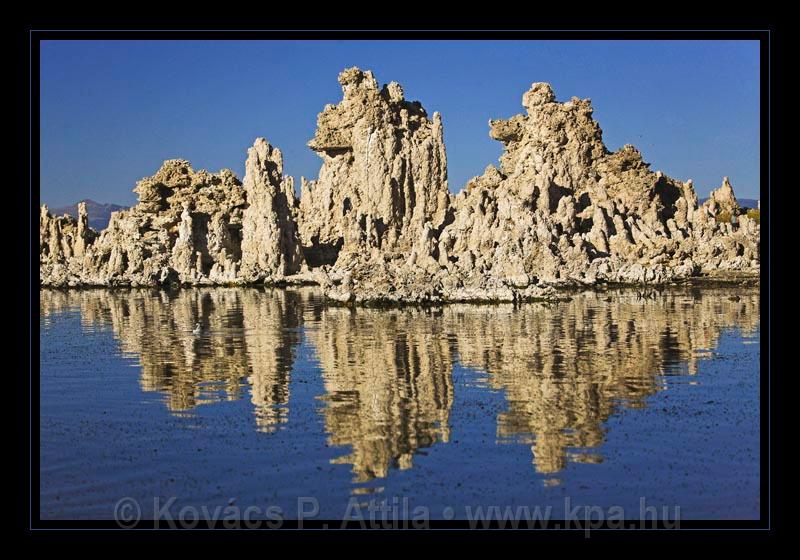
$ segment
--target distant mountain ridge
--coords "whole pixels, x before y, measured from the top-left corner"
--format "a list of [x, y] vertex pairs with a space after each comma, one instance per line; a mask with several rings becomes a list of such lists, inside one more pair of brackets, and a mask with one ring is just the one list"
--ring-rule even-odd
[[[758, 199], [741, 198], [737, 198], [738, 203], [741, 207], [750, 208], [758, 208]], [[708, 200], [708, 197], [698, 199], [700, 204], [702, 204]]]
[[[80, 202], [85, 202], [86, 204], [90, 227], [99, 231], [106, 228], [110, 219], [111, 213], [114, 212], [127, 209], [128, 207], [120, 205], [108, 203], [100, 203], [89, 199], [85, 199]], [[67, 214], [77, 218], [78, 212], [77, 208], [79, 203], [78, 202], [70, 206], [50, 209], [50, 213], [55, 216]]]

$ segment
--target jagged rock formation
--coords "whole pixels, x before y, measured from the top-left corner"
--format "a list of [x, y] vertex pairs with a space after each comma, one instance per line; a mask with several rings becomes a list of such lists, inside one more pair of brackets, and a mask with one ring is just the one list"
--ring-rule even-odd
[[548, 83], [534, 83], [521, 99], [526, 112], [508, 119], [490, 121], [490, 136], [505, 145], [499, 167], [491, 165], [456, 195], [449, 194], [441, 117], [436, 112], [430, 119], [420, 103], [405, 100], [401, 86], [393, 82], [380, 88], [372, 73], [350, 67], [339, 75], [344, 100], [320, 112], [315, 136], [308, 144], [324, 160], [318, 179], [302, 182], [299, 202], [290, 177], [284, 177], [281, 152], [260, 138], [248, 152], [244, 185], [227, 169], [216, 175], [193, 171], [186, 160], [170, 160], [153, 176], [137, 183], [138, 205], [113, 215], [109, 227], [97, 236], [84, 221], [51, 217], [43, 206], [40, 222], [40, 272], [42, 286], [265, 283], [313, 281], [322, 285], [328, 298], [343, 302], [443, 302], [485, 300], [510, 301], [553, 296], [555, 289], [609, 283], [661, 284], [722, 271], [759, 272], [760, 226], [740, 210], [728, 178], [700, 207], [691, 181], [681, 182], [652, 171], [632, 145], [611, 153], [604, 144], [589, 99], [559, 102]]
[[85, 255], [80, 259], [63, 254], [63, 258], [51, 261], [40, 269], [42, 284], [51, 286], [102, 285], [148, 286], [176, 282], [189, 284], [218, 283], [235, 280], [239, 253], [242, 210], [245, 205], [244, 192], [239, 181], [229, 169], [213, 174], [203, 171], [195, 172], [186, 160], [167, 160], [154, 176], [140, 180], [134, 189], [140, 201], [132, 208], [112, 214], [108, 227], [85, 250]]
[[[603, 144], [601, 130], [592, 117], [591, 101], [576, 99], [559, 104], [549, 84], [536, 83], [522, 97], [527, 114], [490, 122], [490, 135], [505, 145], [499, 168], [490, 165], [483, 175], [472, 180], [451, 202], [452, 221], [425, 241], [429, 252], [422, 254], [426, 274], [420, 274], [420, 255], [415, 255], [387, 275], [366, 267], [355, 274], [356, 289], [349, 286], [346, 294], [357, 299], [448, 300], [514, 300], [547, 295], [552, 287], [590, 285], [599, 282], [662, 283], [720, 270], [758, 270], [758, 226], [745, 218], [738, 230], [716, 222], [706, 208], [699, 209], [691, 182], [681, 183], [651, 170], [632, 145], [611, 154]], [[733, 195], [728, 182], [714, 200], [726, 205]], [[335, 297], [342, 298], [341, 290], [331, 289]]]
[[728, 177], [724, 177], [722, 186], [710, 193], [710, 197], [703, 205], [708, 208], [712, 214], [716, 215], [722, 213], [726, 213], [729, 215], [734, 215], [740, 212], [741, 208], [736, 198], [732, 187], [729, 181]]
[[281, 154], [263, 139], [257, 139], [250, 153], [244, 187], [231, 170], [224, 169], [217, 174], [193, 170], [187, 160], [167, 160], [154, 176], [140, 180], [134, 190], [138, 194], [139, 202], [128, 210], [113, 213], [108, 227], [98, 237], [88, 230], [84, 220], [82, 243], [83, 252], [78, 254], [73, 249], [72, 217], [52, 218], [43, 206], [40, 223], [41, 284], [51, 286], [103, 285], [151, 286], [175, 283], [190, 285], [230, 284], [280, 279], [299, 270], [299, 252], [291, 213], [295, 203], [291, 179], [283, 179]]
[[353, 262], [380, 261], [399, 252], [410, 252], [427, 230], [439, 228], [445, 220], [449, 199], [445, 153], [441, 117], [435, 112], [431, 120], [419, 102], [405, 101], [401, 86], [394, 81], [380, 89], [372, 73], [350, 67], [338, 76], [345, 97], [339, 105], [327, 105], [319, 115], [316, 133], [308, 145], [322, 157], [323, 165], [317, 181], [303, 181], [300, 200], [300, 234], [310, 266], [336, 263], [340, 269]]
[[244, 185], [248, 205], [244, 212], [244, 223], [241, 247], [241, 278], [247, 282], [262, 281], [266, 279], [279, 278], [298, 272], [302, 261], [295, 222], [291, 213], [296, 205], [293, 179], [283, 176], [283, 163], [281, 151], [274, 148], [263, 138], [258, 138], [248, 152]]
[[78, 203], [78, 219], [67, 214], [53, 217], [45, 204], [40, 209], [40, 272], [42, 279], [66, 275], [64, 268], [64, 262], [72, 262], [79, 267], [86, 264], [90, 261], [90, 248], [98, 236], [97, 232], [89, 227], [86, 203]]

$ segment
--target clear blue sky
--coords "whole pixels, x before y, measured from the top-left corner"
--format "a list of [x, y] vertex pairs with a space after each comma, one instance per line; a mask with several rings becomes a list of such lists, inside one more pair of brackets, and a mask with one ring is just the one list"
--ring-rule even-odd
[[400, 81], [408, 99], [421, 101], [430, 114], [438, 110], [443, 117], [451, 191], [456, 191], [501, 155], [501, 144], [488, 138], [488, 120], [522, 113], [521, 97], [533, 81], [550, 81], [560, 102], [574, 96], [591, 98], [608, 147], [613, 150], [629, 142], [637, 146], [654, 169], [683, 180], [693, 178], [700, 197], [704, 196], [728, 174], [739, 198], [759, 198], [759, 55], [757, 42], [721, 41], [265, 41], [45, 41], [41, 50], [41, 200], [51, 206], [67, 205], [84, 198], [123, 204], [134, 204], [133, 186], [138, 179], [153, 174], [165, 159], [186, 158], [198, 169], [218, 170], [228, 166], [242, 178], [246, 151], [256, 137], [263, 136], [283, 151], [286, 174], [316, 178], [322, 160], [305, 145], [314, 133], [317, 113], [328, 103], [337, 103], [342, 96], [336, 77], [343, 68], [354, 66], [373, 70], [379, 82]]

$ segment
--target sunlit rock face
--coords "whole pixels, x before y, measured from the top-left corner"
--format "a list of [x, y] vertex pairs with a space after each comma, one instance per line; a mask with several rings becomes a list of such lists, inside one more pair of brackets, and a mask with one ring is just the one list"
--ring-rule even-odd
[[273, 148], [264, 138], [259, 138], [249, 150], [244, 183], [248, 204], [243, 214], [243, 227], [241, 277], [245, 282], [252, 282], [283, 278], [300, 270], [302, 259], [294, 218], [292, 213], [296, 205], [293, 178], [283, 176], [283, 159], [280, 150]]
[[742, 210], [736, 198], [728, 177], [724, 177], [722, 185], [717, 189], [713, 190], [710, 194], [709, 199], [703, 204], [713, 214], [718, 214], [725, 211], [729, 214], [736, 214]]
[[[334, 462], [349, 465], [356, 484], [389, 476], [393, 469], [414, 468], [414, 454], [426, 447], [450, 444], [455, 426], [454, 395], [457, 391], [500, 391], [507, 404], [495, 413], [497, 443], [531, 445], [532, 469], [541, 474], [555, 474], [572, 462], [601, 462], [608, 418], [622, 407], [645, 407], [649, 396], [669, 387], [671, 374], [695, 375], [699, 360], [714, 350], [723, 331], [734, 327], [747, 335], [759, 329], [760, 299], [758, 290], [691, 289], [619, 291], [580, 294], [568, 301], [547, 305], [538, 304], [481, 306], [455, 304], [439, 309], [346, 309], [326, 306], [317, 289], [206, 288], [176, 291], [138, 290], [41, 291], [40, 316], [44, 326], [54, 314], [70, 309], [79, 311], [85, 329], [110, 328], [122, 353], [137, 358], [141, 390], [161, 394], [165, 404], [174, 414], [189, 414], [194, 408], [228, 399], [250, 399], [254, 429], [267, 433], [286, 428], [292, 403], [290, 387], [299, 349], [305, 345], [323, 384], [318, 411], [328, 444], [341, 450]], [[454, 381], [453, 364], [484, 374], [468, 389]], [[196, 322], [202, 326], [200, 335], [191, 333]]]
[[560, 104], [548, 83], [535, 83], [523, 96], [524, 115], [490, 122], [490, 135], [505, 145], [499, 168], [490, 165], [482, 176], [474, 178], [453, 200], [454, 220], [439, 235], [439, 254], [451, 274], [443, 281], [468, 293], [506, 286], [506, 298], [537, 294], [536, 286], [578, 285], [605, 282], [657, 284], [723, 269], [758, 272], [759, 229], [748, 224], [734, 231], [699, 212], [692, 182], [683, 183], [651, 171], [636, 148], [628, 144], [613, 154], [604, 147], [600, 126], [593, 120], [590, 100], [576, 98]]
[[88, 225], [88, 216], [85, 202], [80, 202], [78, 206], [78, 215], [77, 219], [69, 215], [53, 216], [49, 213], [48, 207], [44, 204], [40, 209], [40, 274], [42, 278], [55, 278], [61, 281], [69, 277], [70, 273], [67, 263], [74, 263], [73, 267], [85, 266], [91, 262], [91, 252], [90, 248], [97, 238], [99, 234]]
[[[720, 209], [740, 213], [728, 180], [713, 198], [717, 205], [699, 207], [691, 180], [683, 183], [651, 170], [635, 147], [628, 145], [612, 153], [605, 146], [589, 100], [575, 98], [561, 104], [548, 83], [534, 83], [521, 99], [526, 113], [504, 120], [490, 120], [490, 136], [505, 145], [499, 167], [491, 166], [439, 209], [444, 209], [444, 220], [426, 218], [421, 230], [417, 229], [411, 249], [381, 242], [363, 244], [377, 228], [355, 228], [353, 238], [347, 238], [348, 227], [338, 226], [353, 219], [353, 201], [371, 198], [348, 196], [365, 185], [383, 184], [364, 176], [367, 152], [351, 147], [363, 137], [362, 145], [371, 146], [369, 131], [353, 135], [354, 122], [372, 122], [369, 98], [377, 98], [377, 85], [371, 74], [350, 69], [341, 76], [346, 99], [338, 106], [329, 106], [319, 117], [317, 136], [309, 145], [323, 153], [322, 185], [306, 183], [301, 198], [301, 231], [305, 231], [304, 246], [326, 227], [339, 228], [324, 235], [327, 261], [334, 265], [324, 285], [328, 298], [343, 302], [401, 302], [506, 301], [553, 296], [553, 288], [586, 286], [601, 283], [662, 284], [705, 274], [733, 271], [758, 274], [760, 230], [756, 222], [742, 215], [738, 227], [717, 220]], [[437, 199], [436, 181], [415, 182], [429, 190], [424, 201]], [[430, 170], [430, 160], [417, 157], [411, 167]], [[336, 252], [345, 246], [357, 247], [357, 252]], [[376, 245], [382, 258], [376, 258]]]
[[214, 175], [203, 170], [195, 172], [186, 160], [167, 160], [154, 176], [138, 181], [135, 190], [140, 201], [130, 209], [113, 213], [108, 226], [92, 243], [87, 243], [83, 258], [64, 258], [59, 263], [61, 270], [40, 268], [41, 284], [49, 286], [82, 285], [102, 285], [151, 286], [174, 282], [190, 284], [223, 283], [235, 280], [240, 253], [242, 213], [246, 203], [241, 183], [229, 169]]
[[137, 183], [138, 204], [127, 210], [113, 213], [108, 227], [99, 235], [88, 227], [84, 208], [77, 221], [69, 216], [53, 218], [43, 206], [40, 221], [40, 279], [43, 286], [107, 285], [138, 286], [155, 286], [176, 283], [188, 285], [212, 285], [278, 281], [300, 270], [302, 259], [294, 217], [297, 205], [292, 178], [282, 176], [283, 165], [281, 152], [259, 137], [248, 152], [244, 186], [229, 169], [213, 174], [203, 171], [195, 172], [186, 160], [167, 160], [156, 174]]
[[168, 160], [156, 174], [137, 183], [138, 205], [112, 215], [108, 228], [97, 236], [84, 218], [52, 217], [44, 206], [40, 218], [40, 279], [42, 286], [117, 286], [266, 284], [311, 281], [321, 285], [327, 298], [343, 303], [500, 301], [507, 302], [554, 296], [556, 290], [610, 283], [658, 285], [700, 276], [730, 272], [758, 275], [760, 263], [760, 224], [741, 210], [728, 179], [700, 207], [691, 180], [680, 182], [652, 170], [635, 147], [627, 145], [612, 153], [605, 146], [588, 98], [559, 102], [549, 83], [535, 83], [522, 95], [523, 114], [489, 122], [490, 136], [505, 146], [498, 166], [491, 165], [453, 197], [448, 190], [442, 118], [429, 115], [419, 102], [406, 101], [401, 85], [393, 82], [381, 87], [371, 72], [350, 67], [338, 76], [344, 99], [319, 113], [315, 136], [308, 144], [323, 160], [318, 179], [302, 182], [300, 200], [296, 200], [292, 178], [283, 176], [282, 152], [260, 137], [248, 151], [244, 186], [228, 169], [216, 174], [193, 170], [186, 160]]
[[446, 162], [441, 118], [436, 112], [431, 119], [420, 103], [405, 100], [402, 87], [394, 82], [380, 88], [372, 73], [351, 67], [338, 75], [344, 98], [338, 105], [328, 105], [318, 117], [316, 134], [308, 144], [324, 161], [316, 181], [303, 181], [300, 202], [300, 233], [309, 263], [313, 266], [335, 262], [340, 269], [365, 260], [378, 259], [396, 252], [409, 253], [426, 228], [439, 228], [444, 221], [449, 202]]

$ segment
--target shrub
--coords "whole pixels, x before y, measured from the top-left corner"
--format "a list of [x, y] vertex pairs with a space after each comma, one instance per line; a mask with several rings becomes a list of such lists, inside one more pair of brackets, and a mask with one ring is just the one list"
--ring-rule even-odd
[[751, 219], [752, 219], [758, 224], [760, 224], [760, 209], [749, 209], [747, 212], [747, 216]]
[[722, 211], [715, 215], [715, 217], [716, 221], [720, 223], [730, 223], [731, 219], [731, 213], [728, 211]]

